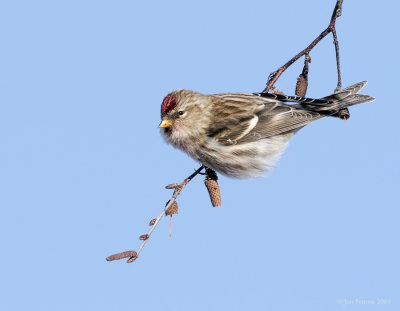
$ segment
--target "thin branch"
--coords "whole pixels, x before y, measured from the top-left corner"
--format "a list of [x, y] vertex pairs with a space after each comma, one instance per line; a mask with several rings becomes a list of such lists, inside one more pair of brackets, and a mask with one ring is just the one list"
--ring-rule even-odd
[[[176, 199], [188, 183], [205, 168], [203, 165], [192, 174], [183, 181], [183, 182], [175, 184], [171, 184], [166, 186], [167, 189], [175, 189], [171, 198], [167, 203], [165, 207], [158, 217], [154, 219], [150, 222], [151, 227], [148, 233], [140, 236], [142, 243], [136, 252], [133, 251], [132, 255], [127, 261], [128, 263], [132, 262], [137, 259], [140, 253], [147, 242], [150, 236], [167, 210], [172, 206]], [[107, 257], [107, 260], [110, 261], [127, 257], [128, 252], [123, 252]]]
[[[337, 86], [334, 92], [338, 92], [341, 88], [342, 83], [341, 78], [340, 55], [339, 57], [339, 44], [338, 42], [336, 30], [334, 26], [333, 25], [332, 32], [333, 38], [334, 40], [335, 50], [337, 69], [337, 75], [338, 77]], [[349, 119], [350, 115], [348, 108], [343, 108], [338, 111], [337, 116], [343, 120], [345, 120]]]
[[334, 33], [334, 39], [338, 69], [338, 86], [340, 89], [341, 81], [340, 73], [339, 56], [339, 50], [335, 28], [336, 19], [341, 15], [341, 11], [343, 0], [337, 0], [329, 25], [314, 41], [312, 41], [310, 45], [300, 52], [286, 63], [277, 70], [271, 73], [270, 73], [267, 84], [266, 88], [261, 93], [267, 93], [275, 83], [285, 70], [291, 66], [297, 60], [304, 55], [309, 53], [321, 40], [331, 32]]
[[332, 33], [334, 39], [335, 51], [336, 56], [337, 72], [338, 79], [337, 84], [337, 88], [336, 86], [335, 92], [339, 91], [341, 88], [341, 83], [342, 85], [341, 78], [341, 71], [340, 62], [339, 49], [339, 45], [337, 37], [336, 30], [333, 30]]
[[[267, 86], [262, 92], [264, 93], [268, 92], [286, 69], [288, 68], [301, 57], [306, 55], [302, 74], [298, 77], [303, 79], [303, 81], [298, 80], [298, 84], [296, 88], [296, 94], [300, 92], [306, 92], [308, 83], [307, 75], [308, 73], [308, 64], [311, 60], [309, 56], [309, 52], [326, 36], [331, 32], [332, 34], [335, 47], [338, 81], [335, 92], [341, 89], [341, 74], [339, 52], [339, 46], [335, 26], [336, 20], [341, 14], [343, 0], [337, 0], [329, 25], [321, 34], [304, 49], [277, 70], [273, 72], [269, 75]], [[188, 183], [198, 174], [204, 174], [200, 172], [205, 168], [203, 165], [201, 167], [183, 181], [183, 182], [166, 186], [167, 189], [174, 189], [173, 195], [157, 218], [151, 220], [150, 225], [151, 227], [148, 233], [140, 236], [142, 242], [137, 251], [128, 251], [112, 255], [106, 258], [110, 261], [129, 257], [128, 262], [132, 262], [137, 259], [140, 253], [163, 216], [165, 215], [167, 210], [176, 202], [176, 199]], [[216, 175], [210, 174], [212, 170], [206, 168], [206, 172], [207, 178], [205, 182], [210, 195], [213, 206], [217, 206], [221, 205], [220, 193], [217, 181]], [[339, 111], [337, 116], [346, 119], [350, 116], [347, 108], [346, 108]]]

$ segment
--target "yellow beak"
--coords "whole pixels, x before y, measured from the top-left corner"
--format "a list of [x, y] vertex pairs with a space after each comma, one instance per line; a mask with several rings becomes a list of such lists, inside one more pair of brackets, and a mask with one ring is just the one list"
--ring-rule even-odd
[[172, 122], [171, 121], [167, 119], [163, 119], [160, 124], [159, 127], [160, 128], [165, 128], [170, 127], [172, 126]]

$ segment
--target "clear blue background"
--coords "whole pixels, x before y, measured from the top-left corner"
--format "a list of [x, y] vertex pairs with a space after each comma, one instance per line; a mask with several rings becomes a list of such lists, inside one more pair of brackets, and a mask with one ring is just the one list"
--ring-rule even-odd
[[[363, 92], [376, 97], [377, 101], [351, 108], [351, 120], [325, 119], [308, 126], [297, 134], [274, 171], [265, 178], [249, 180], [220, 179], [224, 207], [212, 208], [201, 176], [197, 177], [179, 197], [180, 214], [174, 217], [172, 239], [168, 236], [169, 220], [164, 218], [136, 263], [106, 262], [105, 257], [113, 253], [139, 247], [138, 236], [147, 232], [149, 220], [158, 215], [172, 193], [163, 186], [184, 180], [199, 164], [164, 143], [157, 128], [161, 101], [169, 91], [179, 88], [187, 88], [206, 93], [225, 92], [255, 92], [263, 90], [268, 75], [312, 41], [328, 24], [335, 1], [70, 1], [2, 1], [0, 5], [0, 203], [1, 291], [0, 310], [398, 310], [400, 297], [399, 204], [400, 153], [398, 104], [399, 74], [397, 28], [399, 2], [344, 1], [343, 14], [336, 25], [340, 42], [344, 86], [364, 80], [370, 81]], [[331, 94], [336, 85], [336, 70], [332, 40], [329, 35], [312, 52], [309, 97], [319, 97]], [[291, 95], [302, 65], [300, 61], [283, 75], [276, 87]], [[376, 303], [368, 306], [357, 304], [357, 299]]]

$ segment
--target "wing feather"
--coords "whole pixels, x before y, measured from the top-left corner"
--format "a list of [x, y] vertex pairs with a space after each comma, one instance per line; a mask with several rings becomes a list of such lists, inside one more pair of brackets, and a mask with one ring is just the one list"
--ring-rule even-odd
[[309, 123], [322, 117], [319, 113], [311, 111], [306, 111], [290, 105], [285, 104], [275, 98], [264, 98], [254, 94], [219, 94], [214, 96], [214, 117], [207, 135], [222, 144], [226, 145], [247, 143], [297, 130]]

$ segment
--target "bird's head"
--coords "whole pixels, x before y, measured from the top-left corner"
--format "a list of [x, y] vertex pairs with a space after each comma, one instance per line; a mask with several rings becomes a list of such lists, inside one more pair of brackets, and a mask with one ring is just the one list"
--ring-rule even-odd
[[172, 92], [165, 97], [161, 105], [161, 121], [159, 128], [163, 129], [164, 134], [170, 135], [176, 132], [180, 133], [180, 136], [190, 136], [196, 133], [207, 124], [204, 124], [204, 110], [208, 110], [204, 106], [207, 101], [207, 96], [188, 90], [178, 90]]

